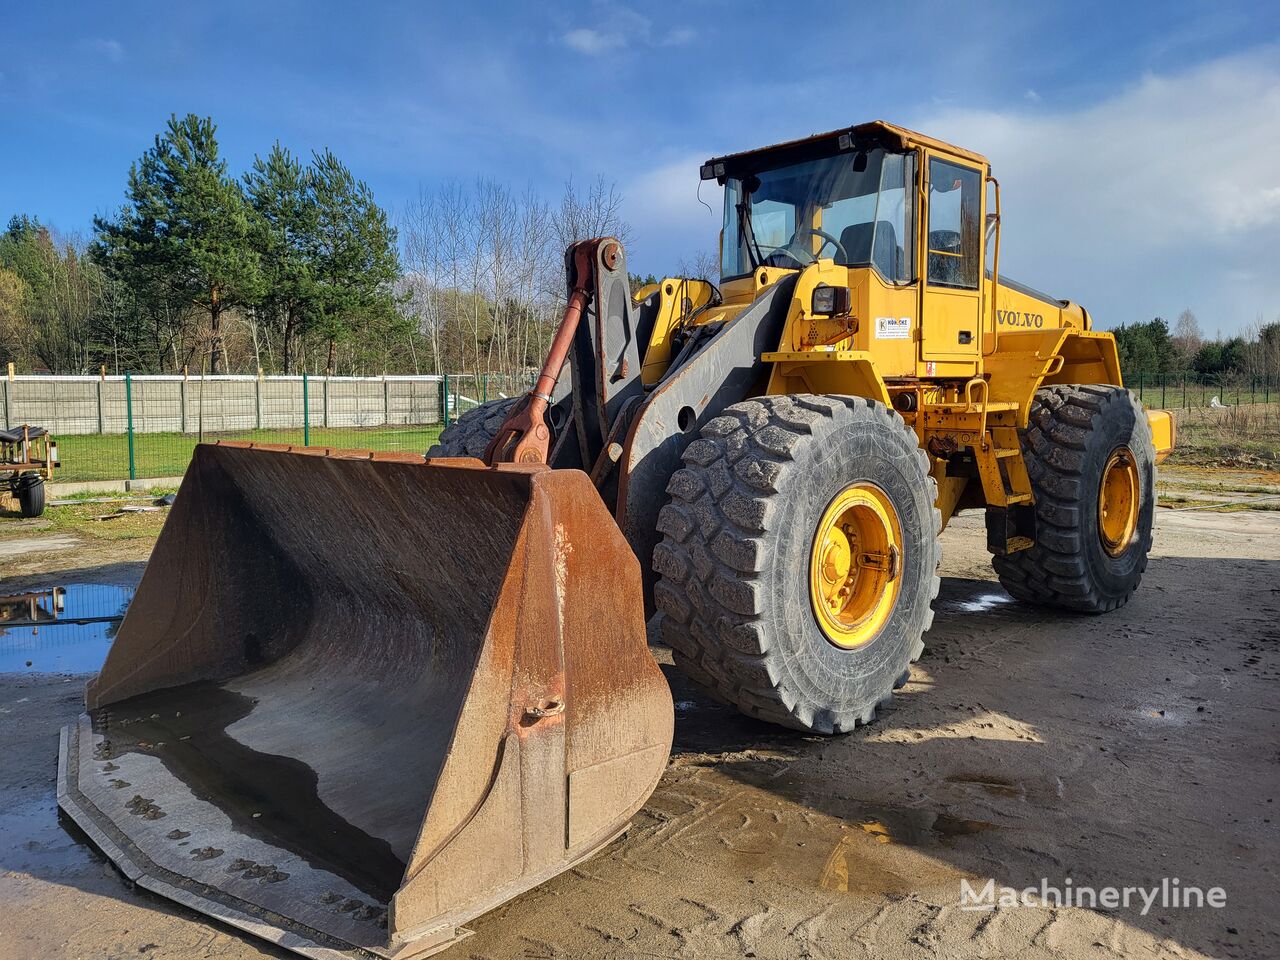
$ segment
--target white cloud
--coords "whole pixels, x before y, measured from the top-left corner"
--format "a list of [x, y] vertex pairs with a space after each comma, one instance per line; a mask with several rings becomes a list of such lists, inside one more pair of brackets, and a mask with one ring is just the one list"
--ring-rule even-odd
[[624, 45], [622, 37], [616, 34], [604, 34], [596, 30], [584, 28], [579, 28], [570, 31], [563, 36], [564, 43], [572, 49], [589, 56], [597, 56]]
[[1172, 318], [1185, 305], [1228, 331], [1252, 321], [1259, 310], [1272, 317], [1280, 308], [1280, 271], [1264, 268], [1264, 258], [1280, 239], [1280, 60], [1270, 48], [1254, 55], [1217, 60], [1176, 75], [1150, 75], [1108, 100], [1072, 111], [978, 111], [944, 107], [918, 121], [920, 129], [987, 154], [1001, 183], [1005, 216], [1002, 261], [1017, 278], [1087, 304], [1104, 326], [1157, 314]]
[[686, 45], [696, 38], [696, 31], [688, 27], [675, 27], [660, 36], [655, 36], [652, 22], [646, 17], [628, 8], [619, 6], [608, 6], [607, 28], [580, 27], [569, 31], [560, 38], [569, 48], [588, 56], [598, 56], [627, 47], [642, 46], [654, 46], [665, 47]]

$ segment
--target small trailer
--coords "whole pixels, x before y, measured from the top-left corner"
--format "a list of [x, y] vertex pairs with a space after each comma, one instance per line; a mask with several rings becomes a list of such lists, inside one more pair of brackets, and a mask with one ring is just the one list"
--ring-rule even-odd
[[53, 475], [55, 468], [59, 467], [57, 445], [45, 428], [25, 425], [0, 431], [0, 492], [8, 491], [16, 500], [23, 517], [38, 517], [43, 513], [45, 504], [45, 484]]

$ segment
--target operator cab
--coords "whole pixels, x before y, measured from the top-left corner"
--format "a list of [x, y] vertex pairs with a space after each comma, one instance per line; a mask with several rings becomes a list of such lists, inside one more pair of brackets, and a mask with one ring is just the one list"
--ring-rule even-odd
[[940, 361], [961, 364], [953, 372], [961, 376], [979, 355], [981, 339], [985, 190], [989, 167], [982, 156], [879, 120], [799, 140], [710, 160], [700, 168], [703, 180], [713, 179], [725, 187], [721, 247], [721, 281], [726, 301], [753, 300], [766, 286], [822, 260], [848, 269], [854, 303], [864, 303], [864, 316], [909, 318], [910, 339], [921, 343], [910, 364]]

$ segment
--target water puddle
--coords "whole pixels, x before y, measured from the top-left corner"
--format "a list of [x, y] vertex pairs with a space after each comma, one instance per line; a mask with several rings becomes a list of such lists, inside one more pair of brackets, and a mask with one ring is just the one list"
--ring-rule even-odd
[[[0, 860], [10, 875], [26, 874], [48, 880], [74, 875], [97, 861], [97, 856], [88, 844], [80, 842], [79, 834], [66, 831], [59, 822], [55, 798], [51, 790], [33, 799], [22, 799], [9, 803], [0, 813]], [[10, 793], [6, 795], [6, 801], [26, 795]]]
[[[960, 838], [998, 829], [998, 825], [989, 821], [961, 818], [939, 810], [882, 804], [849, 797], [834, 797], [812, 790], [812, 784], [760, 764], [741, 765], [729, 772], [739, 781], [774, 792], [797, 804], [826, 813], [860, 829], [878, 843], [927, 848], [950, 844]], [[981, 780], [984, 786], [1018, 790], [1016, 786], [985, 776]]]
[[67, 584], [67, 585], [0, 594], [0, 673], [85, 673], [97, 671], [103, 663], [121, 619], [134, 593], [134, 587], [115, 584]]
[[[182, 785], [182, 789], [216, 805], [232, 822], [235, 830], [294, 853], [319, 868], [334, 872], [385, 905], [398, 888], [406, 866], [386, 840], [374, 837], [342, 818], [320, 798], [317, 773], [294, 757], [260, 753], [232, 738], [226, 729], [252, 712], [258, 701], [212, 682], [205, 681], [154, 691], [91, 711], [93, 729], [104, 737], [94, 753], [114, 787], [134, 796], [126, 805], [132, 814], [153, 821], [175, 814], [169, 840], [185, 840], [193, 828], [182, 830], [183, 796], [165, 796], [166, 780], [147, 783], [127, 781], [115, 761], [132, 752], [157, 757]], [[191, 854], [197, 860], [221, 858], [225, 850], [210, 846]], [[261, 883], [288, 878], [272, 867]], [[368, 797], [370, 804], [382, 798]]]
[[[905, 896], [932, 882], [953, 882], [953, 867], [935, 853], [936, 847], [951, 847], [958, 839], [996, 829], [997, 825], [991, 822], [956, 817], [936, 811], [861, 803], [852, 805], [848, 812], [855, 828], [846, 832], [831, 850], [819, 874], [818, 885], [824, 889], [879, 896]], [[868, 847], [866, 841], [892, 848], [918, 849], [924, 855], [903, 857], [903, 852], [878, 852], [875, 846]]]
[[867, 807], [857, 817], [858, 826], [877, 842], [885, 844], [896, 843], [917, 847], [949, 842], [959, 837], [981, 833], [995, 828], [995, 824], [985, 821], [960, 818], [933, 811], [890, 807]]
[[940, 601], [940, 605], [948, 609], [965, 613], [983, 613], [1014, 602], [1012, 597], [1005, 593], [997, 593], [993, 592], [966, 599], [948, 599]]

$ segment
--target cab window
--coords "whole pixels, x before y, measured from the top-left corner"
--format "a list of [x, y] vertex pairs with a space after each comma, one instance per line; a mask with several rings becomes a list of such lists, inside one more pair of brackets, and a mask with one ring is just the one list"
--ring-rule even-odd
[[929, 166], [928, 262], [926, 269], [930, 285], [963, 289], [977, 289], [979, 279], [981, 246], [979, 222], [982, 178], [979, 171], [932, 157]]
[[833, 252], [836, 263], [850, 266], [870, 264], [887, 280], [894, 283], [906, 283], [913, 279], [911, 260], [911, 202], [914, 192], [914, 154], [877, 154], [871, 161], [879, 161], [878, 191], [836, 200], [822, 208], [821, 221], [824, 231], [841, 240], [841, 246]]
[[752, 214], [752, 224], [757, 242], [761, 250], [774, 251], [784, 247], [795, 233], [796, 225], [796, 209], [792, 204], [773, 200], [764, 200], [753, 205]]
[[726, 180], [721, 272], [723, 280], [748, 275], [755, 267], [766, 266], [801, 269], [823, 256], [842, 266], [874, 266], [885, 279], [898, 284], [914, 280], [912, 257], [912, 202], [914, 194], [915, 170], [914, 155], [890, 153], [876, 147], [731, 177]]

